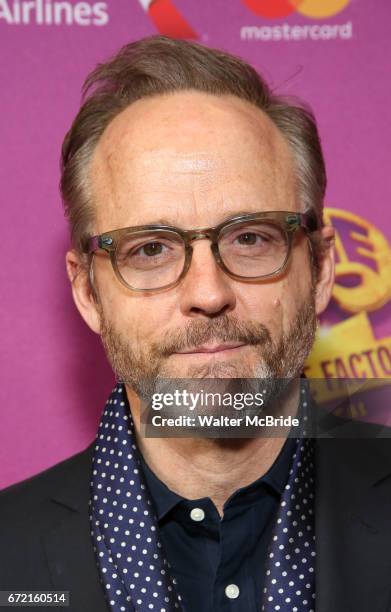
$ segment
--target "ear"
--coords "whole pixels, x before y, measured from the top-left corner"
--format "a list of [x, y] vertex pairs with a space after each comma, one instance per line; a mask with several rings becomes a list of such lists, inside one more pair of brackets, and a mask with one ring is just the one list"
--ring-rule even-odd
[[324, 244], [316, 283], [316, 292], [315, 296], [316, 314], [319, 315], [325, 310], [331, 298], [332, 290], [335, 278], [335, 254], [334, 249], [335, 231], [332, 226], [327, 225], [322, 228], [321, 233], [321, 240]]
[[71, 283], [73, 299], [80, 314], [91, 330], [100, 335], [100, 318], [97, 300], [90, 282], [89, 272], [81, 255], [74, 248], [66, 253], [66, 268], [68, 277]]

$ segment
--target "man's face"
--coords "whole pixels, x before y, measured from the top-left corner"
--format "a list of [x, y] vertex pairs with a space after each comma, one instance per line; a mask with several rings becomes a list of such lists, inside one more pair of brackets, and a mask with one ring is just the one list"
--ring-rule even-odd
[[[118, 115], [107, 128], [95, 150], [90, 169], [92, 196], [96, 209], [96, 234], [120, 228], [160, 222], [185, 229], [215, 226], [230, 217], [243, 213], [273, 210], [300, 211], [292, 154], [281, 133], [261, 110], [232, 96], [216, 96], [190, 91], [140, 100]], [[140, 393], [147, 378], [231, 377], [245, 378], [295, 376], [300, 373], [313, 341], [317, 315], [325, 306], [327, 296], [317, 302], [311, 271], [307, 237], [300, 233], [296, 237], [289, 265], [283, 275], [266, 281], [244, 282], [230, 278], [216, 264], [207, 238], [193, 242], [193, 259], [187, 275], [176, 287], [153, 293], [131, 292], [116, 279], [107, 254], [100, 253], [94, 260], [94, 276], [99, 302], [90, 306], [98, 312], [96, 318], [84, 312], [84, 317], [93, 329], [100, 334], [111, 364], [118, 377]]]

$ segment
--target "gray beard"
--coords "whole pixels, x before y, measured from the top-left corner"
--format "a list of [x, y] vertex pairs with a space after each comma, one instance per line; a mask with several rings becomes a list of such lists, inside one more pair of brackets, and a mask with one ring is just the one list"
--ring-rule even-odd
[[312, 287], [310, 294], [299, 310], [289, 329], [276, 344], [273, 340], [269, 331], [263, 324], [250, 321], [245, 323], [227, 315], [208, 320], [194, 320], [184, 329], [178, 330], [167, 336], [159, 343], [154, 343], [144, 351], [141, 347], [135, 348], [125, 338], [123, 334], [117, 332], [112, 324], [105, 316], [98, 301], [101, 323], [101, 339], [107, 356], [118, 382], [124, 383], [136, 392], [139, 397], [147, 401], [156, 390], [161, 381], [176, 377], [166, 366], [165, 361], [170, 354], [212, 341], [231, 342], [244, 342], [254, 347], [259, 358], [256, 366], [251, 368], [235, 363], [212, 363], [190, 367], [185, 378], [191, 379], [210, 378], [252, 379], [248, 383], [253, 393], [267, 385], [267, 395], [271, 395], [274, 399], [282, 393], [292, 378], [299, 376], [303, 370], [304, 364], [311, 350], [314, 341], [317, 323], [315, 308], [314, 287]]

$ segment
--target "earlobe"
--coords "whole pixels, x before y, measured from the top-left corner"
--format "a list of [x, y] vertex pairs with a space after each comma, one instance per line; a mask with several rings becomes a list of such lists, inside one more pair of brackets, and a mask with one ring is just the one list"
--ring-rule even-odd
[[316, 306], [316, 314], [319, 315], [325, 310], [331, 298], [335, 277], [335, 257], [334, 246], [335, 230], [330, 226], [325, 226], [322, 230], [322, 236], [324, 243], [324, 247], [322, 259], [320, 263], [316, 286], [315, 302]]
[[89, 279], [89, 272], [86, 268], [85, 262], [83, 262], [82, 257], [76, 250], [72, 249], [66, 253], [66, 268], [68, 277], [72, 287], [72, 293], [74, 302], [80, 314], [91, 330], [100, 335], [100, 317], [97, 303]]

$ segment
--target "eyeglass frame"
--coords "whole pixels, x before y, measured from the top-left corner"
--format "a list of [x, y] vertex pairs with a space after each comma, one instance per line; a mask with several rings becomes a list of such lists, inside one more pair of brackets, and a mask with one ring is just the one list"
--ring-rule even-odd
[[[190, 243], [195, 240], [207, 238], [211, 240], [211, 249], [217, 264], [231, 278], [245, 282], [251, 282], [275, 277], [284, 271], [289, 261], [291, 255], [293, 238], [297, 230], [301, 228], [308, 234], [315, 232], [319, 229], [319, 224], [313, 210], [306, 213], [287, 211], [265, 211], [256, 213], [235, 216], [213, 227], [184, 230], [173, 226], [161, 224], [151, 224], [121, 228], [86, 238], [83, 251], [90, 256], [89, 269], [90, 282], [93, 288], [92, 265], [93, 256], [98, 249], [103, 250], [109, 254], [112, 267], [119, 282], [133, 292], [156, 292], [173, 288], [181, 282], [187, 273], [191, 264], [193, 249]], [[182, 239], [185, 249], [185, 257], [182, 272], [176, 280], [164, 286], [156, 288], [135, 288], [128, 284], [122, 276], [118, 268], [116, 256], [116, 249], [123, 235], [150, 231], [165, 231], [174, 233]], [[218, 246], [219, 235], [228, 227], [234, 226], [246, 221], [261, 221], [264, 220], [277, 221], [285, 233], [287, 240], [287, 253], [284, 261], [278, 269], [270, 274], [253, 277], [244, 277], [231, 272], [227, 267], [221, 257]], [[311, 241], [309, 241], [311, 255], [313, 255]]]

